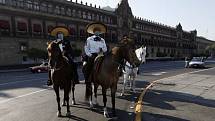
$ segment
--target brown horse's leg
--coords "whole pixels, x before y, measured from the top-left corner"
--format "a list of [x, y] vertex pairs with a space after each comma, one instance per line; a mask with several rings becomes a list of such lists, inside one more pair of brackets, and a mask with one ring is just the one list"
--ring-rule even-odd
[[102, 87], [102, 93], [103, 97], [104, 109], [104, 117], [109, 117], [106, 106], [107, 99], [106, 94], [106, 89]]
[[64, 100], [66, 101], [67, 105], [67, 112], [66, 116], [70, 116], [70, 112], [69, 101], [69, 93], [70, 91], [68, 87], [67, 87], [65, 88], [64, 89]]
[[74, 95], [75, 87], [75, 83], [73, 83], [72, 88], [72, 95], [73, 93], [72, 101], [72, 105], [75, 105], [76, 104], [75, 99], [75, 93]]
[[97, 94], [98, 84], [94, 84], [94, 92], [95, 100], [95, 104], [98, 105], [97, 98]]
[[115, 86], [111, 88], [111, 92], [112, 104], [112, 113], [114, 117], [116, 116], [115, 107], [115, 96], [117, 88], [116, 86]]
[[60, 117], [61, 116], [61, 112], [60, 101], [59, 90], [59, 86], [54, 85], [54, 90], [56, 94], [56, 98], [58, 105], [58, 111], [57, 116]]

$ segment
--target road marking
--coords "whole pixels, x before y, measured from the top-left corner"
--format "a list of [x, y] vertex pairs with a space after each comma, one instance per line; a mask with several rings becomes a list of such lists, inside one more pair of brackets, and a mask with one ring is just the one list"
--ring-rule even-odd
[[18, 81], [5, 83], [0, 84], [0, 86], [9, 85], [10, 84], [14, 84], [26, 82], [35, 81], [35, 80], [48, 79], [46, 78], [36, 78], [38, 79], [33, 79], [29, 80], [28, 78], [28, 80]]
[[152, 73], [151, 75], [155, 76], [159, 76], [164, 74], [168, 72], [159, 72], [157, 73]]
[[48, 89], [44, 89], [36, 91], [26, 94], [22, 95], [12, 98], [1, 101], [0, 100], [0, 104], [2, 104], [13, 100], [16, 99], [24, 97], [35, 94], [41, 92], [45, 91], [49, 89], [51, 88], [48, 88]]
[[135, 121], [142, 121], [142, 117], [141, 114], [142, 116], [143, 106], [143, 98], [145, 95], [148, 89], [150, 89], [153, 85], [162, 80], [172, 78], [179, 76], [183, 76], [183, 75], [196, 73], [204, 71], [206, 71], [210, 70], [215, 69], [215, 67], [207, 69], [206, 69], [194, 71], [181, 74], [180, 74], [173, 76], [162, 78], [154, 81], [149, 84], [143, 91], [140, 95], [138, 99], [138, 102], [136, 103], [135, 110], [134, 110], [136, 115], [135, 117]]

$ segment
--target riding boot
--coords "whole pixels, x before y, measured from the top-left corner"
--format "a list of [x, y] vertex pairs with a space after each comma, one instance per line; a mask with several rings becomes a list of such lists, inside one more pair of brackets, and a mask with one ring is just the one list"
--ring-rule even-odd
[[51, 78], [51, 70], [48, 70], [48, 76], [47, 85], [50, 86], [53, 84]]

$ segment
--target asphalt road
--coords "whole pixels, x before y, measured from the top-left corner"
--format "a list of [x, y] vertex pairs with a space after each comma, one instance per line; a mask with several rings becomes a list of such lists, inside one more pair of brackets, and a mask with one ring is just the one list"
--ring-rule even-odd
[[[93, 109], [89, 109], [88, 104], [84, 100], [85, 87], [84, 83], [76, 85], [75, 96], [77, 105], [71, 105], [70, 109], [71, 111], [71, 116], [58, 118], [56, 115], [57, 109], [57, 103], [55, 98], [55, 94], [52, 88], [46, 86], [47, 77], [47, 73], [34, 74], [27, 72], [18, 72], [4, 73], [0, 73], [0, 121], [74, 121], [102, 121], [114, 120], [112, 119], [103, 117], [102, 108], [103, 103], [102, 102], [101, 90], [98, 91], [98, 101], [100, 106], [98, 106]], [[127, 91], [126, 95], [122, 97], [119, 94], [122, 86], [121, 81], [119, 81], [117, 97], [116, 98], [116, 105], [117, 119], [113, 119], [115, 120], [124, 121], [130, 121], [134, 119], [134, 110], [132, 107], [134, 106], [134, 102], [137, 98], [145, 86], [151, 81], [183, 73], [199, 70], [200, 69], [184, 69], [184, 61], [171, 61], [165, 62], [150, 62], [141, 66], [140, 69], [140, 74], [137, 79], [137, 83], [136, 84], [138, 92], [134, 94]], [[107, 104], [109, 113], [111, 110], [111, 103], [110, 94], [108, 94], [108, 99]], [[66, 109], [64, 106], [62, 109], [62, 115], [66, 115]], [[79, 74], [82, 81], [83, 79], [83, 75], [79, 68]], [[208, 67], [214, 67], [213, 62], [208, 64], [207, 68]], [[61, 91], [61, 100], [63, 96]]]

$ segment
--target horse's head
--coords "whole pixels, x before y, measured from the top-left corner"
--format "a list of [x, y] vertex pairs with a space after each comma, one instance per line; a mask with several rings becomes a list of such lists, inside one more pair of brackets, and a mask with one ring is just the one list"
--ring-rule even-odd
[[141, 63], [137, 56], [135, 52], [135, 44], [134, 40], [128, 38], [124, 38], [120, 41], [121, 51], [122, 49], [121, 53], [124, 59], [129, 62], [129, 63], [135, 67], [139, 66]]
[[145, 46], [141, 46], [141, 47], [135, 50], [135, 52], [138, 58], [141, 62], [142, 63], [146, 62], [145, 61], [146, 51], [146, 47]]
[[54, 68], [55, 65], [59, 58], [62, 57], [62, 53], [60, 49], [59, 45], [61, 42], [62, 41], [54, 42], [55, 41], [47, 43], [48, 47], [47, 48], [49, 60], [50, 67], [53, 68]]

